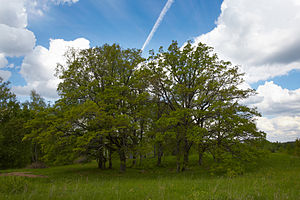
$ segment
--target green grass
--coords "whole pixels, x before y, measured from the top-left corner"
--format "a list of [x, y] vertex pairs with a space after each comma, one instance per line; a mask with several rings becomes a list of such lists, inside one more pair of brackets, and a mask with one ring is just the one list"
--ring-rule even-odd
[[155, 160], [148, 160], [144, 162], [145, 169], [133, 168], [129, 168], [126, 173], [119, 173], [117, 164], [113, 170], [98, 170], [95, 162], [86, 164], [82, 164], [48, 168], [44, 169], [31, 169], [3, 170], [0, 172], [23, 171], [30, 171], [36, 174], [45, 175], [49, 178], [5, 177], [0, 177], [0, 199], [30, 199], [34, 200], [61, 199], [85, 199], [89, 200], [98, 199], [175, 199], [253, 199], [300, 199], [300, 159], [298, 158], [283, 154], [271, 154], [269, 157], [264, 159], [254, 168], [249, 169], [244, 175], [238, 176], [232, 178], [224, 176], [211, 175], [205, 166], [200, 168], [196, 166], [196, 157], [192, 156], [191, 161], [192, 166], [188, 171], [181, 173], [176, 173], [173, 164], [174, 158], [166, 158], [165, 162], [168, 165], [160, 168], [154, 167]]

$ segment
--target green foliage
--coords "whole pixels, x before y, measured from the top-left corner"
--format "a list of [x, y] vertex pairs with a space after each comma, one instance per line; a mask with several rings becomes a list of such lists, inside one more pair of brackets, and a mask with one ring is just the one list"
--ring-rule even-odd
[[282, 152], [280, 153], [285, 153], [291, 155], [300, 156], [300, 144], [299, 139], [297, 139], [293, 142], [285, 142], [281, 143], [277, 142], [265, 142], [264, 147], [266, 150], [272, 152], [270, 153]]
[[252, 145], [258, 140], [265, 140], [265, 134], [257, 130], [254, 120], [255, 116], [260, 116], [258, 112], [243, 105], [239, 104], [240, 101], [254, 94], [254, 90], [242, 90], [237, 87], [243, 82], [242, 75], [238, 72], [238, 68], [230, 63], [218, 59], [217, 55], [212, 52], [213, 49], [201, 43], [194, 47], [189, 41], [182, 49], [178, 46], [177, 42], [173, 42], [165, 52], [161, 46], [159, 53], [150, 55], [147, 63], [143, 66], [142, 70], [147, 76], [150, 86], [149, 91], [151, 95], [160, 100], [166, 105], [167, 109], [156, 119], [157, 135], [158, 139], [164, 136], [166, 140], [171, 140], [174, 144], [177, 157], [177, 171], [184, 170], [187, 166], [189, 152], [193, 144], [202, 146], [201, 153], [210, 148], [212, 153], [216, 147], [218, 151], [223, 148], [226, 148], [228, 153], [232, 153], [232, 149], [237, 147], [241, 143]]
[[245, 163], [233, 157], [231, 154], [227, 153], [223, 153], [220, 157], [219, 156], [220, 160], [219, 162], [214, 162], [210, 168], [210, 172], [213, 174], [220, 175], [225, 175], [229, 177], [234, 177], [238, 175], [242, 175], [245, 171]]
[[9, 88], [8, 89], [9, 82], [2, 82], [2, 79], [0, 77], [0, 168], [8, 168], [23, 167], [30, 163], [30, 143], [21, 141], [26, 133], [23, 128], [24, 124], [28, 119], [29, 115], [28, 110], [24, 109], [22, 110], [13, 93], [12, 94]]
[[[265, 140], [265, 133], [258, 131], [255, 124], [255, 118], [260, 115], [255, 109], [251, 109], [239, 102], [256, 93], [250, 89], [244, 90], [238, 88], [243, 81], [242, 74], [238, 72], [238, 67], [219, 59], [217, 55], [213, 53], [213, 49], [201, 43], [194, 45], [189, 41], [183, 48], [179, 47], [177, 42], [173, 42], [166, 50], [161, 49], [155, 54], [153, 50], [147, 61], [141, 56], [141, 51], [136, 49], [124, 49], [116, 44], [98, 47], [77, 51], [73, 49], [66, 53], [66, 66], [57, 65], [57, 75], [62, 81], [58, 87], [58, 92], [61, 98], [52, 106], [46, 104], [43, 98], [33, 90], [31, 94], [31, 101], [24, 103], [21, 107], [7, 87], [8, 82], [1, 85], [2, 100], [0, 105], [2, 110], [0, 118], [2, 130], [0, 137], [1, 146], [12, 144], [9, 148], [0, 151], [0, 155], [7, 160], [11, 154], [19, 163], [15, 163], [9, 166], [20, 166], [27, 162], [30, 154], [31, 162], [44, 162], [48, 165], [68, 164], [81, 157], [96, 159], [99, 168], [112, 167], [112, 155], [118, 154], [120, 162], [120, 170], [124, 172], [129, 158], [132, 162], [131, 167], [136, 166], [139, 158], [139, 166], [144, 158], [154, 155], [157, 159], [157, 165], [161, 166], [163, 156], [170, 155], [176, 155], [177, 172], [188, 169], [189, 157], [191, 151], [198, 153], [199, 165], [203, 164], [202, 156], [208, 152], [216, 160], [218, 171], [228, 171], [239, 174], [244, 170], [246, 165], [260, 156], [260, 143]], [[22, 156], [18, 155], [23, 151]]]
[[[40, 140], [46, 153], [47, 160], [53, 157], [49, 155], [55, 149], [66, 150], [65, 155], [70, 155], [71, 151], [75, 155], [87, 155], [97, 159], [100, 168], [105, 168], [105, 164], [109, 156], [115, 151], [119, 153], [121, 161], [121, 170], [125, 169], [124, 163], [128, 154], [133, 154], [135, 157], [138, 152], [144, 151], [145, 147], [140, 148], [144, 141], [145, 128], [147, 125], [147, 119], [145, 116], [147, 109], [144, 102], [148, 101], [148, 95], [145, 91], [145, 85], [139, 81], [139, 74], [135, 72], [138, 64], [142, 62], [141, 51], [134, 49], [123, 49], [118, 45], [114, 44], [110, 46], [106, 44], [101, 47], [92, 48], [78, 52], [72, 51], [68, 52], [67, 57], [67, 66], [58, 66], [57, 71], [57, 75], [64, 81], [59, 84], [58, 91], [61, 97], [55, 106], [55, 119], [52, 118], [50, 127], [48, 127]], [[58, 148], [62, 144], [63, 149]], [[69, 156], [69, 158], [74, 158], [74, 156]], [[45, 140], [42, 138], [49, 138]]]
[[20, 115], [13, 118], [12, 118], [7, 122], [1, 126], [1, 134], [3, 138], [0, 142], [1, 149], [0, 150], [0, 168], [10, 168], [23, 167], [30, 163], [30, 158], [31, 154], [30, 149], [30, 143], [28, 142], [23, 142], [22, 140], [24, 136], [24, 131], [23, 127], [24, 123], [24, 116]]

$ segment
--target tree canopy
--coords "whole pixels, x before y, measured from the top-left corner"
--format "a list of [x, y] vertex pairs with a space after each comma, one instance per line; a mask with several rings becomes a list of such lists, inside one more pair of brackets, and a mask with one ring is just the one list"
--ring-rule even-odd
[[67, 164], [80, 157], [97, 160], [99, 169], [112, 168], [113, 157], [117, 156], [120, 161], [120, 170], [125, 171], [130, 160], [132, 167], [142, 164], [143, 159], [153, 156], [157, 158], [157, 165], [161, 166], [163, 155], [176, 155], [176, 168], [178, 172], [186, 170], [189, 164], [189, 154], [198, 153], [200, 166], [202, 162], [202, 156], [211, 154], [217, 166], [235, 165], [238, 172], [250, 161], [259, 155], [260, 142], [265, 140], [265, 134], [257, 130], [254, 120], [260, 115], [257, 111], [242, 104], [242, 100], [256, 93], [250, 89], [244, 90], [239, 87], [243, 80], [243, 74], [239, 73], [238, 67], [219, 59], [212, 48], [200, 43], [195, 45], [190, 42], [186, 43], [183, 47], [179, 47], [177, 42], [173, 42], [166, 51], [161, 47], [157, 53], [151, 51], [148, 59], [143, 58], [139, 49], [124, 49], [117, 44], [101, 46], [79, 51], [71, 50], [66, 54], [67, 63], [57, 67], [57, 75], [62, 81], [58, 87], [59, 99], [52, 105], [46, 105], [45, 100], [35, 92], [31, 92], [31, 101], [19, 106], [14, 96], [7, 87], [7, 83], [1, 83], [1, 125], [9, 114], [9, 109], [27, 110], [27, 116], [22, 125], [25, 131], [21, 141], [30, 143], [32, 161], [41, 161], [54, 164]]

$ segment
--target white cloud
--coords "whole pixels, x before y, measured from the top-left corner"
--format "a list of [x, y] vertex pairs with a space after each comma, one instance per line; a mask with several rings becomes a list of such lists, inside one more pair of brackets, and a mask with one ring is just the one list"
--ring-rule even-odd
[[32, 15], [43, 16], [45, 11], [48, 11], [52, 5], [62, 5], [66, 4], [70, 5], [74, 3], [76, 3], [80, 0], [22, 0], [25, 1], [25, 5], [28, 13]]
[[30, 90], [35, 89], [38, 93], [47, 98], [57, 98], [57, 91], [56, 93], [57, 86], [60, 81], [57, 77], [54, 76], [57, 63], [64, 64], [66, 63], [64, 56], [65, 52], [70, 48], [80, 49], [84, 49], [89, 48], [89, 41], [83, 38], [79, 38], [73, 41], [65, 41], [62, 39], [51, 39], [49, 49], [47, 49], [41, 46], [37, 46], [32, 53], [28, 54], [24, 59], [22, 64], [20, 73], [24, 78], [28, 84], [25, 86], [17, 86], [13, 87], [13, 91], [17, 94], [26, 96], [29, 94]]
[[265, 85], [260, 85], [257, 90], [257, 95], [249, 98], [245, 103], [251, 106], [257, 107], [258, 111], [261, 112], [264, 117], [259, 118], [257, 122], [258, 128], [266, 132], [267, 134], [267, 139], [274, 141], [288, 141], [295, 140], [298, 136], [300, 139], [300, 89], [293, 90], [289, 90], [277, 85], [271, 81], [264, 84]]
[[57, 4], [62, 4], [69, 3], [67, 4], [76, 3], [80, 0], [50, 0], [53, 2]]
[[32, 51], [32, 50], [35, 45], [35, 38], [34, 33], [26, 29], [27, 25], [27, 15], [24, 3], [24, 0], [9, 0], [11, 1], [4, 0], [0, 0], [0, 36], [1, 34], [0, 41], [0, 53], [6, 56], [23, 56]]
[[[17, 87], [21, 90], [28, 88], [28, 90], [40, 87], [40, 91], [45, 87], [53, 89], [57, 85], [56, 80], [52, 80], [53, 71], [48, 68], [39, 68], [39, 66], [47, 66], [52, 62], [59, 61], [60, 51], [52, 59], [47, 57], [46, 54], [53, 55], [54, 54], [50, 47], [49, 51], [41, 46], [35, 47], [36, 38], [33, 32], [27, 29], [28, 21], [28, 13], [42, 15], [45, 10], [48, 10], [49, 5], [54, 4], [58, 5], [67, 3], [70, 4], [78, 2], [78, 0], [0, 0], [0, 53], [0, 68], [10, 68], [15, 66], [12, 64], [8, 65], [7, 57], [14, 57], [25, 56], [26, 60], [23, 61], [22, 69], [21, 73], [25, 76], [24, 78], [29, 81], [27, 86], [23, 87]], [[0, 76], [7, 80], [11, 75], [11, 71], [0, 70]], [[64, 50], [63, 47], [56, 47], [60, 40], [54, 40], [52, 45], [57, 51]], [[34, 56], [35, 56], [41, 60], [34, 61]], [[77, 40], [76, 44], [70, 43], [71, 46], [77, 44]], [[46, 60], [46, 64], [42, 63]], [[55, 94], [50, 94], [48, 95], [52, 96]], [[34, 63], [38, 66], [33, 66]]]
[[[30, 31], [26, 29], [27, 25], [27, 15], [26, 10], [24, 4], [24, 0], [0, 0], [0, 45], [0, 68], [11, 68], [12, 64], [8, 65], [7, 56], [22, 56], [32, 51], [35, 44], [35, 38], [34, 34]], [[0, 75], [6, 82], [10, 77], [12, 72], [5, 70], [0, 70]]]
[[265, 84], [258, 87], [257, 92], [258, 93], [256, 96], [249, 98], [247, 103], [253, 105], [258, 108], [259, 111], [265, 116], [273, 117], [283, 115], [296, 116], [300, 116], [300, 89], [294, 90], [290, 90], [282, 88], [282, 87], [275, 84], [271, 81], [272, 82], [265, 82]]
[[246, 72], [246, 81], [250, 83], [286, 74], [293, 69], [300, 69], [300, 5], [298, 0], [224, 0], [221, 9], [221, 14], [218, 19], [216, 28], [208, 33], [195, 38], [196, 43], [200, 41], [214, 47], [216, 51], [222, 59], [229, 60], [236, 64], [242, 65], [242, 69]]
[[[216, 27], [211, 32], [199, 36], [195, 38], [195, 42], [203, 42], [215, 48], [215, 50], [222, 59], [231, 61], [235, 64], [240, 65], [243, 72], [245, 72], [245, 79], [248, 84], [286, 74], [293, 69], [300, 69], [300, 0], [224, 0], [221, 7], [221, 14], [216, 23]], [[271, 82], [265, 82], [265, 84], [258, 87], [257, 91], [258, 95], [245, 100], [248, 105], [256, 106], [263, 116], [258, 121], [258, 127], [267, 132], [268, 139], [275, 141], [277, 140], [282, 141], [293, 140], [300, 135], [300, 89], [296, 90], [291, 90], [285, 89]]]
[[257, 124], [258, 128], [266, 132], [267, 134], [267, 139], [274, 142], [277, 141], [285, 142], [288, 141], [293, 141], [297, 138], [300, 138], [300, 117], [298, 116], [293, 116], [295, 117], [289, 116], [277, 116], [279, 117], [268, 119], [270, 118], [262, 117], [258, 119]]
[[11, 74], [11, 72], [9, 71], [4, 70], [0, 70], [0, 77], [3, 78], [4, 81], [6, 81], [10, 78]]
[[0, 52], [0, 68], [3, 68], [7, 66], [8, 62], [3, 53], [2, 55]]
[[7, 56], [12, 56], [10, 57], [17, 56], [22, 56], [32, 51], [35, 45], [35, 39], [34, 33], [26, 29], [20, 28], [11, 27], [5, 24], [0, 24], [0, 31], [1, 35], [0, 40], [0, 53], [4, 53]]
[[22, 0], [0, 0], [0, 6], [1, 4], [0, 11], [0, 24], [5, 24], [12, 27], [19, 28], [25, 28], [27, 25], [27, 15], [26, 10], [24, 6], [24, 1]]
[[15, 56], [23, 56], [31, 52], [35, 45], [36, 40], [35, 36], [33, 32], [27, 29], [28, 19], [28, 12], [32, 14], [33, 13], [40, 15], [43, 15], [43, 12], [48, 9], [49, 5], [54, 4], [58, 5], [68, 3], [66, 4], [70, 4], [78, 2], [78, 0], [0, 0], [0, 36], [0, 52], [6, 56], [14, 57]]

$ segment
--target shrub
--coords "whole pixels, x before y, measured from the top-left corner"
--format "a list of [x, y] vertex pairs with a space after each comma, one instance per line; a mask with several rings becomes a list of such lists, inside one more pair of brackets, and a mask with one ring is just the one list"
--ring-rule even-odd
[[234, 158], [231, 154], [227, 153], [225, 153], [221, 155], [222, 158], [220, 159], [219, 157], [219, 161], [212, 164], [212, 165], [210, 168], [210, 172], [213, 174], [219, 174], [217, 175], [223, 174], [229, 177], [235, 177], [235, 176], [243, 174], [245, 170], [245, 165], [239, 160]]
[[75, 164], [83, 164], [91, 162], [91, 159], [87, 156], [81, 156], [79, 157], [72, 162]]
[[40, 161], [32, 163], [28, 166], [27, 167], [27, 168], [34, 169], [36, 169], [47, 168], [46, 164], [42, 162], [38, 162]]

